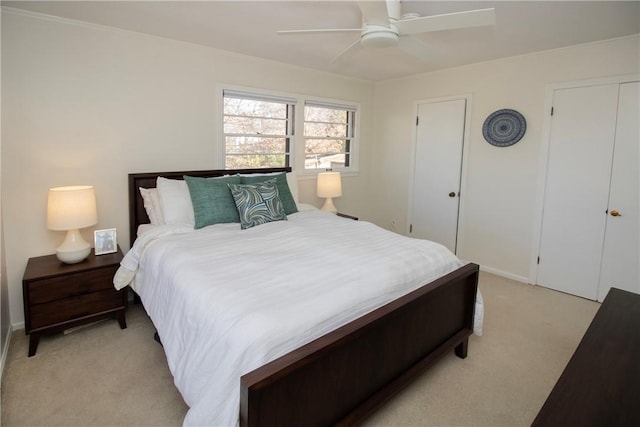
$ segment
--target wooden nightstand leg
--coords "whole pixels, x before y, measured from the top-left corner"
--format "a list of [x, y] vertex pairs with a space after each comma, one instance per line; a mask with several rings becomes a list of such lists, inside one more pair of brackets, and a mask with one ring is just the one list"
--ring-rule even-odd
[[124, 310], [118, 312], [117, 317], [121, 330], [127, 328], [125, 314]]
[[31, 333], [30, 335], [29, 344], [28, 357], [31, 357], [35, 355], [39, 342], [40, 335], [37, 333]]

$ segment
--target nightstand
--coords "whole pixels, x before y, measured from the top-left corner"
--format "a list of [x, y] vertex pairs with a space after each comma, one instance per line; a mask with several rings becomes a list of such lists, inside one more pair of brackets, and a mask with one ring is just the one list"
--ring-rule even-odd
[[93, 250], [86, 260], [76, 264], [65, 264], [59, 261], [55, 255], [42, 256], [29, 259], [23, 278], [23, 291], [25, 326], [25, 333], [30, 335], [29, 349], [28, 353], [29, 357], [35, 355], [41, 334], [60, 331], [106, 318], [113, 317], [117, 319], [121, 328], [126, 328], [125, 312], [127, 304], [126, 289], [118, 291], [114, 288], [113, 278], [123, 256], [119, 247], [115, 253], [96, 256]]
[[358, 220], [358, 217], [353, 216], [346, 214], [338, 212], [337, 211], [336, 215], [342, 217], [354, 220]]

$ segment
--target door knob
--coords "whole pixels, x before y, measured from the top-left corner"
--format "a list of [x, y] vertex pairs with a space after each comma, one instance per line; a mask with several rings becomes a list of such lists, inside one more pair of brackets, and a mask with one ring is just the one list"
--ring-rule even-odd
[[610, 210], [610, 215], [615, 217], [619, 216], [623, 216], [616, 210], [612, 210], [611, 212]]
[[456, 193], [454, 192], [450, 192], [449, 195], [449, 197], [453, 197], [452, 198], [456, 196]]

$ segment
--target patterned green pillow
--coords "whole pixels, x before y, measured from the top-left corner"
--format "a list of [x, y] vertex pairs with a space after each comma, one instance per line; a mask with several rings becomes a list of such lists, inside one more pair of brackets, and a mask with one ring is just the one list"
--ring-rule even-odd
[[220, 223], [236, 223], [240, 221], [233, 197], [229, 189], [228, 184], [239, 184], [241, 180], [240, 176], [230, 176], [211, 178], [204, 178], [184, 176], [191, 197], [194, 213], [195, 224], [194, 228], [199, 229], [209, 225]]
[[254, 184], [276, 179], [276, 183], [280, 198], [286, 215], [298, 212], [297, 206], [287, 182], [286, 173], [280, 173], [280, 174], [268, 176], [269, 175], [242, 176], [242, 184]]
[[261, 183], [241, 185], [229, 183], [228, 186], [234, 199], [240, 219], [241, 229], [245, 229], [273, 221], [278, 221], [287, 219], [278, 191], [276, 184], [276, 180], [272, 179]]

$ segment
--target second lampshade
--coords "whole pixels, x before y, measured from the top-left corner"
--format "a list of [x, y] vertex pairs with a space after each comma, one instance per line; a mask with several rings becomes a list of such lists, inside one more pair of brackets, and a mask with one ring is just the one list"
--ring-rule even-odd
[[63, 230], [68, 232], [64, 241], [57, 249], [56, 254], [59, 260], [68, 264], [78, 263], [86, 258], [91, 251], [91, 245], [82, 238], [79, 229], [97, 224], [97, 213], [94, 189], [92, 186], [71, 186], [52, 188], [48, 192], [47, 228], [53, 230]]
[[324, 205], [323, 205], [320, 210], [336, 213], [337, 210], [333, 202], [333, 197], [339, 197], [342, 195], [341, 178], [340, 172], [327, 171], [329, 172], [322, 172], [317, 175], [317, 196], [326, 198]]

